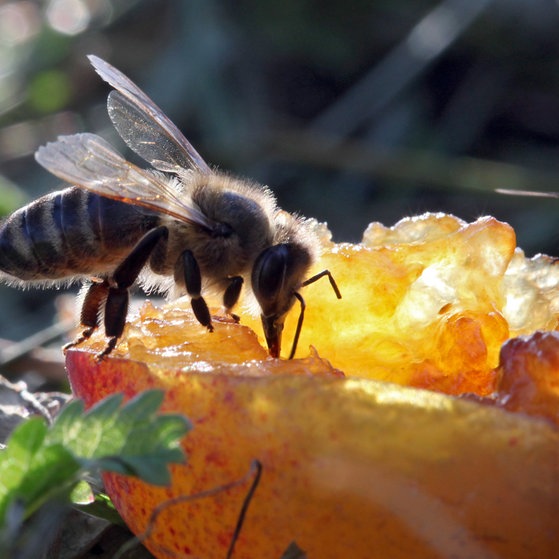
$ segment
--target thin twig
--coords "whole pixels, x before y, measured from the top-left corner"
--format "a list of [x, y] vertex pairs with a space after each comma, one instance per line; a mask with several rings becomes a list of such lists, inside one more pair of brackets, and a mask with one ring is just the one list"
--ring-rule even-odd
[[492, 192], [505, 186], [509, 189], [522, 189], [529, 183], [535, 190], [550, 191], [557, 190], [558, 173], [546, 172], [514, 164], [468, 157], [453, 157], [426, 150], [403, 150], [376, 149], [360, 141], [348, 141], [334, 147], [331, 139], [324, 135], [296, 130], [287, 130], [269, 137], [268, 142], [274, 157], [336, 170], [352, 171], [386, 179], [407, 182], [411, 184], [426, 183], [450, 190], [459, 189]]
[[63, 337], [75, 327], [75, 323], [72, 319], [58, 322], [53, 325], [41, 330], [19, 342], [14, 343], [0, 350], [0, 367], [4, 367], [27, 355], [37, 348], [54, 341], [59, 338]]
[[233, 555], [234, 549], [241, 531], [247, 512], [253, 496], [259, 484], [262, 472], [262, 465], [260, 461], [256, 460], [251, 465], [256, 469], [256, 473], [250, 488], [246, 495], [240, 512], [235, 530], [231, 540], [229, 549], [227, 554], [226, 559], [231, 559]]
[[315, 132], [335, 132], [342, 138], [349, 136], [359, 125], [377, 115], [399, 94], [410, 85], [441, 55], [450, 47], [490, 5], [493, 0], [444, 0], [426, 14], [385, 58], [373, 67], [370, 72], [343, 96], [317, 117], [310, 127]]
[[37, 414], [43, 416], [49, 424], [53, 422], [53, 417], [49, 409], [40, 402], [34, 394], [27, 389], [27, 385], [23, 382], [12, 383], [7, 379], [0, 375], [0, 385], [17, 395], [24, 403], [26, 409], [31, 410]]
[[230, 559], [236, 541], [240, 532], [248, 507], [250, 501], [259, 482], [262, 471], [262, 465], [258, 460], [254, 460], [251, 464], [250, 470], [241, 478], [230, 483], [221, 485], [211, 489], [190, 495], [182, 495], [165, 501], [159, 504], [152, 512], [149, 518], [146, 530], [141, 534], [132, 538], [121, 547], [115, 555], [113, 559], [120, 559], [129, 551], [138, 545], [146, 541], [152, 535], [158, 517], [165, 511], [172, 507], [182, 504], [198, 500], [216, 496], [220, 493], [228, 491], [244, 484], [251, 475], [254, 475], [254, 479], [244, 500], [242, 507], [227, 555], [227, 559]]

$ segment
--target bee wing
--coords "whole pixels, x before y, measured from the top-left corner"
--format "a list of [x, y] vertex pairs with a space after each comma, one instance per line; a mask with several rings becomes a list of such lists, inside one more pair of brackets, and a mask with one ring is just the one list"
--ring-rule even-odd
[[109, 115], [117, 131], [130, 148], [157, 169], [166, 172], [177, 173], [178, 169], [192, 168], [200, 173], [207, 174], [213, 172], [195, 149], [180, 131], [155, 103], [137, 86], [121, 72], [97, 56], [89, 55], [88, 58], [99, 76], [116, 90], [110, 93], [107, 102]]
[[35, 157], [38, 163], [60, 179], [100, 195], [169, 215], [180, 221], [195, 224], [211, 229], [215, 225], [200, 210], [180, 199], [176, 190], [164, 179], [127, 161], [107, 142], [95, 134], [84, 133], [67, 136], [60, 136], [57, 141], [48, 143], [37, 150]]
[[555, 198], [559, 198], [559, 193], [555, 192], [528, 191], [524, 190], [504, 189], [496, 189], [496, 192], [503, 194], [510, 195], [523, 196], [538, 197]]

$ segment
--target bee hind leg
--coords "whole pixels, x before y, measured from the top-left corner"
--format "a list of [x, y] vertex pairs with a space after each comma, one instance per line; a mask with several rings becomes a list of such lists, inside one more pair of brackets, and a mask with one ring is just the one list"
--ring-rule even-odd
[[107, 280], [100, 282], [91, 283], [83, 301], [80, 318], [80, 324], [84, 329], [77, 338], [63, 347], [65, 353], [67, 350], [80, 344], [89, 338], [99, 325], [99, 311], [107, 298], [109, 290], [109, 285]]
[[113, 274], [107, 281], [108, 287], [104, 311], [104, 319], [105, 335], [110, 339], [105, 349], [96, 356], [99, 361], [109, 355], [115, 347], [124, 330], [129, 304], [129, 288], [134, 284], [142, 269], [148, 261], [154, 249], [160, 240], [168, 238], [168, 228], [161, 226], [150, 231], [143, 236], [124, 260], [118, 265]]

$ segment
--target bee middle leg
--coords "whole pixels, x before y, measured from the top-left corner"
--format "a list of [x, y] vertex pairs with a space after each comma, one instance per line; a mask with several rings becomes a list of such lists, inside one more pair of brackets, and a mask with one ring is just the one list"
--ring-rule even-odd
[[210, 313], [206, 302], [201, 294], [201, 272], [197, 261], [192, 252], [188, 249], [183, 251], [176, 264], [174, 276], [177, 283], [184, 283], [187, 293], [191, 299], [191, 306], [197, 320], [211, 332], [214, 330]]

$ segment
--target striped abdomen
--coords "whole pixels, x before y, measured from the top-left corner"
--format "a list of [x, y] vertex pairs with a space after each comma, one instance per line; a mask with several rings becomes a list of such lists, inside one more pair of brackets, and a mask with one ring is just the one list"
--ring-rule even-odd
[[31, 281], [59, 280], [76, 276], [105, 275], [113, 270], [129, 252], [136, 242], [148, 231], [159, 224], [159, 215], [141, 208], [106, 198], [73, 187], [43, 196], [12, 214], [0, 227], [0, 270], [20, 280]]

